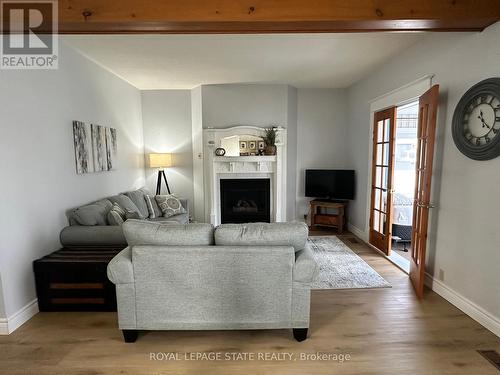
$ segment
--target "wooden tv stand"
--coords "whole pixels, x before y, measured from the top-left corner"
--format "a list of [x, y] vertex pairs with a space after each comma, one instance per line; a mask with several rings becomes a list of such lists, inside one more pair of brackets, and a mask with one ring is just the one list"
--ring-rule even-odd
[[[315, 199], [310, 202], [311, 224], [309, 229], [313, 230], [319, 227], [330, 227], [337, 228], [339, 234], [343, 233], [344, 226], [347, 224], [346, 215], [348, 202], [342, 202], [329, 200]], [[334, 209], [338, 212], [335, 214], [328, 214], [321, 211], [324, 209]]]

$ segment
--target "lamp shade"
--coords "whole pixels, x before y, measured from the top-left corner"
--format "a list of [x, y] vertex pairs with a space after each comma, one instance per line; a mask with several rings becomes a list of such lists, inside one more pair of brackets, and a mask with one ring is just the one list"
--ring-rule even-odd
[[170, 153], [151, 153], [153, 154], [149, 154], [149, 167], [152, 168], [162, 168], [171, 167], [172, 165], [172, 154]]

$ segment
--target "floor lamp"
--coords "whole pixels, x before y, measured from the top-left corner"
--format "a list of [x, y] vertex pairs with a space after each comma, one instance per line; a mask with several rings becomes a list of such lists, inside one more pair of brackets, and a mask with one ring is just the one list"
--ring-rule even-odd
[[161, 195], [161, 187], [162, 181], [164, 179], [168, 194], [171, 194], [167, 179], [165, 173], [164, 169], [172, 166], [172, 154], [168, 153], [153, 153], [149, 155], [149, 168], [159, 168], [158, 173], [156, 189], [156, 195]]

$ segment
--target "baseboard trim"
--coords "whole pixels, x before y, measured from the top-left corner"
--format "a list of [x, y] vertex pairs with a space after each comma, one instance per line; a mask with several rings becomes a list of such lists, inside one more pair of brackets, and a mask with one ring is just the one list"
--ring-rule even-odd
[[39, 312], [37, 299], [35, 299], [29, 303], [12, 315], [6, 319], [0, 319], [0, 335], [7, 335], [13, 332], [30, 319]]
[[350, 223], [348, 223], [348, 230], [359, 238], [363, 240], [364, 242], [368, 242], [368, 236], [366, 232], [360, 229], [354, 225]]
[[[500, 320], [476, 304], [460, 294], [439, 280], [433, 278], [430, 274], [426, 273], [425, 280], [425, 285], [470, 317], [500, 338]], [[361, 239], [373, 249], [397, 266], [391, 259], [377, 249], [368, 244], [368, 234], [350, 223], [348, 223], [348, 227], [349, 231]]]
[[496, 317], [476, 304], [460, 294], [445, 284], [441, 281], [436, 279], [426, 272], [425, 279], [425, 285], [473, 319], [499, 337], [500, 337], [500, 320]]

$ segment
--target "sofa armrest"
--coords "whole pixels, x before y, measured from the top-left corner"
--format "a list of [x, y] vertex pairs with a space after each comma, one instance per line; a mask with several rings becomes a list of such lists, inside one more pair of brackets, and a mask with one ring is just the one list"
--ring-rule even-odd
[[122, 230], [121, 226], [88, 226], [72, 225], [64, 228], [60, 234], [60, 242], [65, 247], [97, 246], [128, 246]]
[[132, 259], [132, 252], [130, 247], [127, 247], [119, 253], [112, 259], [108, 265], [107, 270], [107, 275], [109, 280], [115, 284], [123, 284], [134, 283], [134, 277]]
[[311, 248], [307, 243], [304, 249], [295, 253], [295, 263], [293, 267], [293, 281], [298, 282], [306, 283], [310, 283], [314, 281], [317, 276], [319, 272], [319, 267], [314, 259]]

